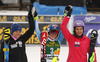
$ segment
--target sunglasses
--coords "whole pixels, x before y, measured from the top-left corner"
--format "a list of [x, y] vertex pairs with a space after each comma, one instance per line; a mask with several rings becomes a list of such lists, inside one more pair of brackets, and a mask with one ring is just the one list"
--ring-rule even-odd
[[51, 30], [50, 33], [52, 34], [55, 33], [53, 34], [58, 34], [58, 31], [56, 30]]

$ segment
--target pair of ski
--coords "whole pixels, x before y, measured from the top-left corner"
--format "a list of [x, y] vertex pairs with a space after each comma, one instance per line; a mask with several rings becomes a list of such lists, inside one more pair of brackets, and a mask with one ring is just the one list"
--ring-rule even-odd
[[88, 62], [94, 62], [95, 60], [95, 54], [94, 50], [95, 46], [98, 33], [96, 30], [92, 30], [91, 35], [90, 44], [89, 55]]
[[4, 29], [4, 46], [3, 50], [4, 54], [4, 62], [9, 62], [9, 42], [11, 41], [7, 40], [10, 38], [10, 28], [8, 27]]
[[[95, 55], [94, 50], [96, 42], [97, 37], [97, 33], [98, 34], [96, 30], [92, 30], [91, 34], [90, 43], [89, 55], [88, 62], [94, 62], [95, 58]], [[45, 55], [46, 45], [47, 33], [48, 32], [42, 32], [41, 37], [41, 62], [46, 62]], [[54, 59], [57, 57], [54, 57], [53, 60], [53, 62], [57, 62], [57, 59]]]

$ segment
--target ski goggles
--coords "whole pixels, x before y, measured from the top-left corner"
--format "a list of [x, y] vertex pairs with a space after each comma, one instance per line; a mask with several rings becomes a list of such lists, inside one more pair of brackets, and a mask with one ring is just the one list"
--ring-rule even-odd
[[51, 30], [50, 33], [53, 34], [58, 34], [59, 33], [58, 30]]

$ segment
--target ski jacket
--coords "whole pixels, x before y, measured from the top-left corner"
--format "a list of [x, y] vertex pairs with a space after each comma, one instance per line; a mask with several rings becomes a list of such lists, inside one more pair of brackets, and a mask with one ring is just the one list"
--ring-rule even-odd
[[[31, 37], [34, 32], [35, 28], [35, 26], [33, 18], [29, 18], [31, 17], [28, 18], [29, 20], [28, 19], [29, 23], [29, 28], [26, 32], [26, 33], [21, 36], [16, 40], [14, 40], [14, 37], [13, 39], [11, 35], [10, 38], [5, 42], [8, 43], [9, 41], [9, 62], [28, 62], [27, 59], [25, 48], [25, 42]], [[1, 54], [3, 55], [0, 57], [1, 59], [2, 57], [2, 61], [0, 61], [0, 62], [4, 62], [4, 54], [3, 50], [4, 46], [4, 41], [1, 46], [2, 50]]]
[[[68, 24], [70, 18], [69, 18], [65, 16], [62, 22], [61, 27], [62, 32], [65, 38], [68, 42], [69, 48], [69, 53], [68, 57], [67, 62], [87, 62], [87, 53], [89, 53], [90, 39], [84, 35], [83, 36], [82, 38], [75, 37], [75, 36], [71, 34], [67, 28], [67, 24]], [[96, 59], [96, 53], [95, 56], [95, 62], [97, 62]]]

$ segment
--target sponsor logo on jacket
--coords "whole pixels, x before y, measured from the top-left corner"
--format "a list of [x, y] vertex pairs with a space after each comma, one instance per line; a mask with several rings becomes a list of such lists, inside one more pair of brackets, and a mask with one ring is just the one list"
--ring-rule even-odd
[[13, 48], [22, 47], [22, 41], [20, 41], [16, 42], [16, 43], [11, 45], [12, 50]]

